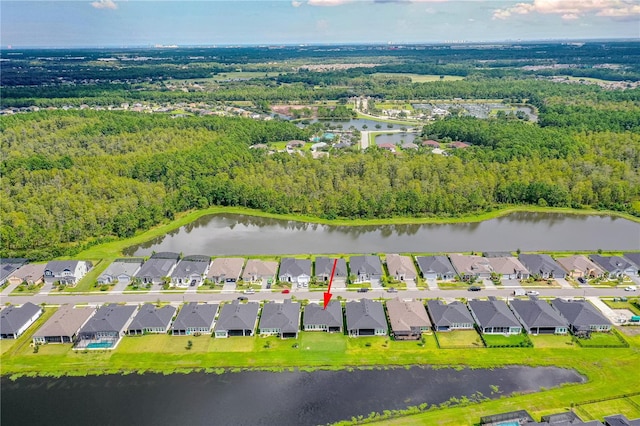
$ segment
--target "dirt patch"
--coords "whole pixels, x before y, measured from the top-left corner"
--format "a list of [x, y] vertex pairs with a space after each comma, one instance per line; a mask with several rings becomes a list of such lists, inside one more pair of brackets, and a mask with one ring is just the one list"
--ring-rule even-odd
[[317, 107], [313, 106], [305, 105], [273, 105], [271, 108], [272, 111], [276, 113], [289, 116], [293, 115], [291, 111], [297, 110], [301, 110], [307, 108], [312, 111], [312, 116], [315, 117], [317, 113]]
[[625, 335], [630, 336], [636, 336], [640, 335], [640, 326], [618, 326], [617, 329], [618, 330]]

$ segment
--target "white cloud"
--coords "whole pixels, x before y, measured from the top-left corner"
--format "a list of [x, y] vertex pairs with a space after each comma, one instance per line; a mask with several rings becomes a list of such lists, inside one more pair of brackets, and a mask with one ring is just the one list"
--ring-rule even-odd
[[563, 20], [575, 20], [587, 14], [595, 14], [596, 16], [617, 17], [627, 17], [640, 15], [640, 7], [635, 0], [534, 0], [530, 3], [519, 3], [512, 7], [501, 9], [497, 9], [493, 11], [493, 19], [503, 20], [511, 17], [514, 15], [524, 15], [532, 13], [560, 15]]
[[302, 2], [298, 1], [295, 1], [295, 0], [291, 2], [291, 5], [294, 7], [298, 7], [302, 5]]
[[91, 6], [97, 9], [109, 9], [114, 10], [118, 7], [116, 3], [112, 0], [98, 0], [91, 3]]
[[352, 0], [309, 0], [307, 5], [314, 6], [336, 6], [352, 2]]

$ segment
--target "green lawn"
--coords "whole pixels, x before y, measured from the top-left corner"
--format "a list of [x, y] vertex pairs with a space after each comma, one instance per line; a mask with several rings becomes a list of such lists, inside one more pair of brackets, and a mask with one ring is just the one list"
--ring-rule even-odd
[[613, 332], [609, 333], [601, 332], [594, 332], [589, 339], [577, 339], [579, 345], [583, 347], [605, 346], [614, 347], [622, 347], [626, 346], [625, 342], [620, 340], [620, 338]]
[[84, 260], [89, 260], [93, 263], [93, 268], [80, 280], [76, 286], [72, 287], [65, 287], [63, 291], [68, 292], [85, 292], [90, 291], [101, 292], [100, 287], [94, 287], [93, 285], [97, 280], [97, 279], [115, 259], [113, 258], [106, 258], [99, 260], [92, 259], [81, 259]]
[[572, 337], [568, 334], [566, 335], [547, 335], [529, 336], [535, 348], [562, 348], [564, 349], [578, 347], [572, 341]]
[[438, 332], [437, 337], [440, 348], [474, 348], [485, 347], [478, 333], [474, 330], [456, 330], [448, 332]]
[[629, 301], [624, 302], [618, 301], [614, 302], [613, 300], [609, 299], [602, 299], [604, 303], [608, 305], [610, 308], [615, 309], [627, 309], [634, 313], [636, 315], [640, 315], [640, 309]]
[[579, 405], [576, 409], [577, 415], [578, 413], [583, 420], [598, 420], [602, 421], [603, 417], [614, 414], [622, 414], [626, 416], [630, 419], [635, 419], [640, 417], [640, 408], [627, 398], [620, 398], [618, 399], [610, 400], [591, 404]]
[[470, 284], [465, 282], [451, 281], [437, 281], [437, 284], [440, 289], [446, 289], [461, 290], [468, 289], [471, 285], [483, 288], [484, 286], [481, 282], [477, 282]]
[[483, 337], [487, 347], [503, 346], [518, 347], [524, 347], [531, 341], [526, 334], [520, 334], [507, 336], [503, 335], [484, 334]]
[[444, 75], [444, 78], [440, 78], [440, 75], [428, 75], [408, 73], [376, 73], [372, 76], [389, 77], [409, 77], [413, 83], [421, 83], [439, 81], [455, 81], [464, 79], [464, 77], [460, 76]]

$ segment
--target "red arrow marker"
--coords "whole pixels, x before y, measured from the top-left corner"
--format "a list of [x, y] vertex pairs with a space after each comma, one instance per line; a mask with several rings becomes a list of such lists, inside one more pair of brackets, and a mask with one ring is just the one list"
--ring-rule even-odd
[[330, 278], [328, 287], [327, 292], [324, 292], [324, 309], [326, 310], [327, 306], [330, 301], [332, 296], [331, 292], [331, 288], [334, 275], [338, 259], [336, 258], [334, 261]]

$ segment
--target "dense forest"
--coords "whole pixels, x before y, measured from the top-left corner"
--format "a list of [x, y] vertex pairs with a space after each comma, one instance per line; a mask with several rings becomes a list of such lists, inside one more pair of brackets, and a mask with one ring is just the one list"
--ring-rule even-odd
[[[215, 63], [195, 65], [189, 59], [198, 51], [155, 52], [152, 65], [99, 64], [97, 58], [114, 52], [30, 52], [30, 62], [20, 54], [3, 67], [3, 107], [58, 107], [54, 110], [0, 116], [2, 196], [0, 200], [0, 255], [42, 259], [71, 254], [96, 242], [131, 236], [184, 211], [216, 205], [244, 206], [275, 213], [305, 214], [324, 218], [453, 217], [484, 212], [507, 205], [533, 205], [559, 207], [609, 209], [640, 215], [640, 88], [611, 90], [592, 84], [566, 84], [549, 81], [518, 68], [523, 64], [549, 63], [550, 57], [536, 54], [540, 45], [525, 52], [495, 49], [491, 67], [482, 68], [479, 61], [488, 54], [480, 49], [431, 49], [426, 53], [412, 48], [391, 53], [385, 49], [354, 48], [340, 53], [289, 49], [274, 52], [268, 67], [264, 51], [216, 51]], [[300, 111], [301, 118], [313, 111], [325, 118], [351, 118], [355, 112], [345, 105], [351, 96], [368, 96], [375, 100], [468, 99], [497, 99], [516, 104], [528, 103], [537, 109], [539, 123], [508, 119], [503, 114], [489, 119], [452, 116], [423, 125], [419, 139], [460, 140], [473, 144], [470, 148], [450, 151], [450, 156], [434, 155], [424, 148], [396, 155], [374, 147], [362, 150], [332, 150], [326, 158], [250, 149], [252, 145], [297, 139], [309, 140], [315, 127], [302, 129], [286, 121], [194, 115], [147, 114], [103, 109], [121, 103], [150, 102], [173, 105], [182, 102], [232, 105], [249, 101], [257, 111], [268, 111], [271, 103], [338, 101], [333, 107], [318, 105]], [[611, 50], [583, 50], [573, 46], [555, 47], [556, 61], [572, 61], [579, 54], [581, 67], [568, 70], [608, 73], [611, 80], [633, 77], [637, 70], [637, 44], [619, 44], [616, 67], [598, 68], [602, 60], [612, 61]], [[166, 79], [206, 76], [236, 68], [240, 62], [250, 71], [278, 71], [277, 75], [224, 81], [209, 81], [203, 90], [169, 90]], [[314, 72], [303, 69], [293, 72], [276, 61], [281, 57], [301, 63], [324, 63], [332, 61], [379, 63], [374, 67]], [[402, 73], [446, 73], [466, 77], [460, 81], [414, 82]], [[51, 83], [66, 71], [79, 81]], [[192, 76], [178, 73], [198, 69]], [[80, 104], [85, 109], [63, 110]], [[204, 57], [213, 53], [204, 49], [200, 54]], [[429, 61], [419, 62], [428, 53]]]

